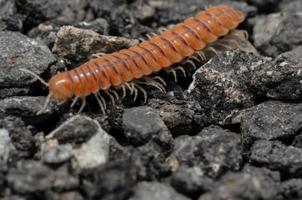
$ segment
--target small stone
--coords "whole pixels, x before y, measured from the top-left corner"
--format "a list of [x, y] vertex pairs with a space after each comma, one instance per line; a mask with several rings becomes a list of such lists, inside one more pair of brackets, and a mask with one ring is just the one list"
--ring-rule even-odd
[[257, 18], [256, 23], [253, 30], [254, 34], [253, 37], [256, 48], [260, 51], [264, 53], [269, 56], [275, 57], [282, 53], [293, 49], [298, 46], [302, 44], [302, 13], [297, 12], [297, 13], [293, 12], [287, 13], [276, 13], [261, 17]]
[[206, 176], [205, 172], [199, 167], [195, 166], [191, 167], [189, 167], [185, 165], [181, 165], [176, 172], [173, 173], [171, 179], [171, 185], [179, 192], [186, 195], [191, 197], [198, 196], [202, 193], [209, 190], [209, 188], [211, 188], [213, 184], [213, 182], [210, 178]]
[[283, 199], [285, 199], [298, 200], [302, 198], [302, 179], [289, 179], [289, 180], [282, 182], [280, 188], [281, 188], [280, 195]]
[[42, 156], [42, 158], [41, 158], [44, 163], [52, 165], [58, 165], [63, 163], [71, 159], [72, 155], [72, 149], [71, 145], [54, 145], [56, 146], [52, 146], [47, 149], [43, 151]]
[[228, 170], [238, 171], [241, 166], [243, 161], [242, 154], [242, 149], [240, 136], [236, 134], [226, 130], [214, 126], [207, 128], [203, 129], [198, 135], [194, 136], [180, 136], [175, 139], [175, 144], [172, 155], [176, 157], [177, 161], [181, 164], [185, 164], [189, 166], [198, 166], [205, 172], [207, 176], [214, 177], [219, 177]]
[[138, 40], [134, 40], [121, 37], [107, 36], [101, 35], [91, 30], [86, 29], [82, 29], [71, 26], [64, 26], [60, 28], [57, 34], [57, 38], [54, 45], [53, 50], [58, 56], [63, 58], [68, 59], [76, 63], [86, 60], [94, 54], [101, 53], [109, 53], [125, 48], [132, 46], [138, 43]]
[[135, 189], [134, 194], [129, 200], [152, 200], [156, 199], [169, 200], [189, 200], [188, 198], [178, 193], [170, 186], [163, 183], [155, 182], [140, 182]]
[[255, 163], [259, 164], [273, 170], [277, 170], [288, 173], [288, 174], [296, 176], [301, 176], [302, 164], [302, 149], [291, 146], [287, 146], [278, 141], [273, 141], [257, 140], [253, 145], [251, 149], [251, 153], [250, 160]]
[[180, 100], [176, 99], [168, 100], [154, 99], [154, 98], [149, 100], [149, 104], [148, 105], [155, 109], [159, 110], [160, 117], [167, 126], [171, 132], [171, 133], [174, 137], [177, 136], [181, 135], [190, 134], [195, 128], [196, 127], [202, 127], [202, 124], [197, 124], [196, 117], [195, 115], [198, 115], [198, 111], [200, 111], [200, 107], [198, 103], [194, 101], [186, 100]]
[[7, 177], [7, 181], [10, 188], [18, 194], [33, 194], [40, 195], [44, 198], [43, 193], [51, 189], [58, 191], [65, 191], [77, 188], [79, 185], [79, 180], [75, 177], [69, 174], [67, 166], [54, 170], [51, 169], [39, 162], [33, 161], [26, 161], [17, 163], [17, 168], [11, 168], [8, 173]]
[[115, 161], [109, 162], [97, 168], [83, 170], [81, 173], [81, 180], [84, 180], [81, 186], [81, 191], [84, 191], [87, 198], [85, 199], [106, 199], [110, 200], [121, 199], [127, 199], [131, 194], [134, 186], [138, 179], [137, 174], [138, 172], [136, 167], [136, 163], [127, 159], [123, 159], [125, 160]]
[[301, 90], [302, 82], [302, 61], [301, 57], [302, 53], [302, 45], [290, 51], [283, 53], [270, 63], [265, 64], [261, 67], [254, 71], [251, 78], [251, 86], [255, 92], [259, 95], [268, 97], [273, 99], [296, 100], [301, 99], [302, 95], [302, 88]]
[[201, 141], [197, 148], [199, 149], [194, 152], [195, 156], [199, 157], [204, 166], [203, 167], [207, 174], [212, 177], [218, 177], [224, 173], [228, 170], [238, 171], [241, 166], [243, 161], [241, 140], [239, 135], [229, 131], [213, 126], [214, 127], [209, 127], [202, 130], [199, 134], [201, 137]]
[[161, 119], [159, 114], [157, 111], [150, 107], [146, 106], [142, 106], [140, 107], [133, 108], [127, 109], [125, 110], [123, 116], [123, 124], [126, 138], [128, 139], [130, 143], [136, 146], [140, 145], [145, 144], [153, 137], [159, 134], [164, 131], [164, 132], [168, 131], [167, 128]]
[[302, 5], [300, 0], [282, 0], [279, 6], [279, 8], [282, 12], [291, 13], [296, 13], [301, 12], [302, 8]]
[[280, 176], [278, 172], [273, 172], [264, 168], [259, 168], [247, 166], [242, 172], [238, 173], [228, 173], [219, 181], [213, 186], [211, 192], [201, 195], [200, 200], [209, 200], [216, 199], [214, 200], [237, 199], [253, 200], [258, 199], [267, 200], [276, 199], [278, 195], [279, 191]]
[[300, 130], [302, 126], [302, 104], [289, 103], [285, 103], [276, 101], [268, 101], [263, 103], [246, 110], [242, 118], [241, 128], [242, 132], [243, 141], [248, 144], [258, 139], [271, 140], [284, 139], [288, 138], [289, 139], [293, 136], [298, 135]]
[[78, 167], [82, 169], [93, 168], [98, 166], [107, 162], [109, 158], [109, 146], [110, 138], [108, 134], [103, 130], [97, 121], [91, 119], [91, 118], [79, 115], [76, 115], [65, 122], [46, 137], [49, 139], [56, 139], [61, 144], [70, 144], [73, 146], [72, 153], [75, 159], [74, 167]]
[[[32, 156], [34, 153], [36, 146], [35, 148], [35, 143], [34, 138], [31, 132], [28, 127], [26, 127], [23, 121], [19, 118], [9, 116], [11, 117], [7, 117], [0, 119], [0, 129], [8, 131], [10, 140], [14, 147], [15, 148], [10, 148], [6, 147], [6, 152], [7, 150], [11, 154], [14, 149], [18, 150], [17, 151], [14, 156], [11, 155], [7, 158], [12, 159], [15, 155], [17, 159], [23, 156], [28, 157]], [[2, 138], [1, 140], [2, 142], [6, 141], [8, 142], [8, 139]], [[6, 144], [9, 145], [8, 143]]]

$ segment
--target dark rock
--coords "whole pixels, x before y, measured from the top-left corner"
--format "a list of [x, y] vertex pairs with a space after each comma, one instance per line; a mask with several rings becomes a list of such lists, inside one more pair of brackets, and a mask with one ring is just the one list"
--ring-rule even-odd
[[213, 182], [210, 178], [206, 176], [204, 171], [199, 167], [195, 166], [196, 167], [189, 167], [185, 165], [181, 165], [177, 170], [177, 171], [172, 174], [171, 178], [171, 182], [170, 184], [179, 192], [188, 196], [193, 197], [198, 196], [202, 193], [207, 191], [213, 186]]
[[[36, 148], [35, 146], [35, 142], [32, 134], [28, 127], [25, 126], [23, 121], [19, 118], [13, 117], [8, 117], [0, 119], [0, 129], [8, 131], [12, 144], [14, 145], [14, 148], [7, 148], [8, 149], [5, 150], [10, 152], [10, 156], [6, 159], [14, 160], [13, 156], [14, 154], [16, 160], [21, 157], [22, 159], [22, 156], [27, 157], [28, 157], [32, 156]], [[15, 148], [18, 151], [13, 153], [13, 149]], [[5, 138], [0, 139], [4, 141], [5, 141]]]
[[178, 163], [185, 164], [189, 166], [193, 166], [199, 164], [199, 159], [196, 155], [195, 152], [198, 151], [198, 147], [202, 141], [202, 139], [200, 135], [192, 136], [182, 135], [184, 136], [180, 136], [175, 139], [175, 143], [173, 151], [173, 157], [174, 155]]
[[257, 168], [247, 166], [249, 167], [245, 167], [243, 171], [239, 173], [229, 173], [225, 175], [222, 179], [213, 186], [211, 192], [201, 196], [198, 200], [209, 200], [216, 199], [214, 200], [237, 199], [253, 200], [257, 199], [265, 200], [276, 199], [279, 191], [279, 186], [280, 178], [279, 173], [268, 170], [264, 168]]
[[235, 171], [239, 170], [241, 166], [243, 161], [242, 154], [242, 149], [240, 136], [234, 133], [227, 130], [222, 129], [219, 127], [210, 127], [202, 130], [199, 134], [201, 137], [201, 143], [197, 148], [199, 149], [195, 152], [195, 156], [199, 157], [204, 166], [205, 170], [209, 176], [217, 177], [221, 175], [227, 171], [227, 170], [231, 170]]
[[301, 176], [302, 164], [302, 149], [291, 146], [287, 146], [278, 141], [271, 141], [257, 140], [253, 145], [251, 149], [251, 153], [250, 160], [253, 162], [266, 167], [270, 169], [277, 170], [287, 173], [294, 176]]
[[198, 123], [198, 120], [196, 115], [198, 115], [200, 108], [199, 104], [194, 101], [184, 100], [179, 100], [175, 98], [169, 100], [154, 99], [150, 99], [148, 105], [158, 110], [159, 110], [160, 116], [163, 121], [167, 126], [171, 132], [173, 136], [177, 136], [181, 135], [190, 134], [198, 125], [198, 127], [202, 127], [203, 125]]
[[302, 76], [301, 72], [302, 68], [302, 61], [301, 57], [302, 53], [302, 45], [290, 51], [282, 54], [278, 56], [275, 60], [270, 63], [262, 64], [264, 65], [253, 72], [251, 79], [251, 86], [254, 92], [260, 95], [275, 99], [288, 99], [292, 100], [301, 99], [302, 95], [301, 83], [302, 81]]
[[285, 181], [281, 183], [280, 192], [280, 196], [284, 199], [298, 200], [302, 198], [302, 179], [291, 179], [286, 181]]
[[49, 0], [15, 0], [16, 2], [18, 12], [24, 16], [24, 23], [26, 26], [27, 30], [47, 20], [57, 20], [66, 23], [70, 23], [76, 21], [85, 19], [85, 10], [84, 10], [87, 5], [87, 1], [80, 1], [68, 0], [63, 2], [59, 0], [47, 1]]
[[31, 161], [25, 161], [17, 163], [17, 168], [13, 168], [9, 170], [7, 177], [7, 181], [9, 186], [15, 193], [20, 194], [32, 194], [41, 195], [40, 198], [47, 198], [42, 194], [47, 195], [46, 191], [51, 190], [51, 189], [55, 191], [60, 191], [60, 192], [69, 190], [74, 189], [79, 186], [79, 180], [73, 175], [69, 174], [68, 170], [66, 166], [53, 170], [45, 166], [39, 162]]
[[110, 25], [109, 29], [110, 35], [127, 36], [138, 37], [142, 35], [142, 33], [146, 33], [152, 30], [143, 25], [139, 21], [148, 21], [150, 17], [152, 17], [155, 10], [147, 1], [136, 1], [138, 0], [130, 1], [118, 1], [120, 0], [115, 1], [105, 0], [101, 1], [95, 0], [91, 0], [90, 6], [98, 18], [99, 17], [106, 19]]
[[77, 27], [83, 29], [89, 29], [94, 31], [102, 35], [108, 35], [109, 31], [109, 25], [107, 21], [105, 19], [101, 18], [98, 18], [92, 21], [86, 21], [80, 22], [74, 25]]
[[255, 6], [262, 12], [270, 12], [278, 8], [278, 4], [283, 0], [248, 0], [248, 3]]
[[15, 32], [0, 32], [0, 89], [7, 88], [21, 88], [31, 84], [35, 81], [33, 76], [27, 73], [20, 71], [20, 68], [25, 68], [39, 75], [47, 69], [50, 65], [56, 61], [54, 57], [48, 48], [44, 45], [19, 33]]
[[74, 164], [74, 167], [85, 168], [93, 168], [105, 163], [106, 163], [109, 157], [109, 135], [102, 129], [97, 121], [91, 119], [91, 118], [79, 115], [76, 115], [65, 122], [46, 137], [49, 139], [53, 139], [57, 140], [61, 144], [70, 144], [73, 146], [72, 153], [76, 161]]
[[208, 176], [215, 177], [222, 175], [225, 171], [230, 170], [236, 171], [240, 169], [242, 162], [242, 150], [240, 137], [236, 134], [218, 127], [209, 127], [200, 132], [197, 136], [180, 136], [175, 139], [175, 146], [173, 151], [173, 155], [177, 159], [178, 163], [182, 163], [191, 166], [198, 166], [202, 168]]
[[6, 88], [0, 89], [0, 99], [2, 99], [13, 96], [24, 96], [30, 94], [31, 94], [31, 90], [28, 88], [16, 88], [12, 87], [14, 88]]
[[131, 193], [133, 187], [134, 187], [137, 177], [137, 170], [133, 164], [128, 160], [124, 161], [109, 162], [98, 168], [87, 170], [83, 170], [81, 174], [81, 180], [83, 180], [83, 184], [81, 188], [86, 196], [90, 199], [100, 199], [115, 200], [119, 200], [126, 199]]
[[276, 101], [268, 101], [263, 103], [246, 110], [242, 118], [241, 128], [243, 140], [247, 145], [258, 139], [270, 140], [285, 139], [289, 139], [295, 135], [298, 135], [302, 126], [302, 114], [301, 110], [302, 104], [294, 104], [284, 103]]
[[153, 137], [157, 135], [162, 135], [161, 132], [167, 132], [168, 130], [167, 128], [161, 119], [158, 112], [152, 108], [147, 106], [144, 106], [140, 107], [132, 108], [124, 110], [123, 119], [123, 124], [125, 132], [125, 135], [128, 140], [130, 144], [132, 144], [136, 146], [141, 145], [146, 143]]
[[156, 182], [140, 182], [135, 189], [134, 194], [130, 199], [131, 200], [152, 200], [156, 199], [169, 200], [188, 200], [188, 198], [178, 193], [170, 186], [162, 183]]
[[208, 117], [208, 123], [225, 124], [235, 123], [234, 119], [240, 110], [246, 108], [250, 107], [255, 104], [256, 96], [249, 91], [250, 77], [254, 71], [261, 66], [261, 64], [266, 63], [267, 59], [249, 53], [245, 53], [237, 50], [233, 51], [229, 51], [219, 54], [197, 70], [193, 76], [193, 81], [189, 87], [187, 95], [195, 100], [200, 104], [202, 112]]
[[14, 0], [1, 0], [0, 3], [0, 31], [4, 30], [17, 31], [22, 31], [23, 25], [21, 16], [18, 14], [17, 13], [16, 5]]
[[35, 114], [43, 107], [45, 99], [45, 97], [32, 97], [24, 96], [16, 97], [18, 96], [14, 97], [11, 97], [0, 100], [0, 117], [4, 117], [8, 115], [12, 115], [16, 116], [21, 117], [24, 122], [31, 124], [37, 124], [46, 120], [57, 113], [59, 109], [57, 104], [56, 102], [51, 100], [47, 107], [47, 108], [44, 113], [38, 116]]
[[101, 35], [91, 30], [83, 29], [76, 28], [71, 26], [64, 26], [57, 32], [57, 38], [53, 50], [60, 57], [65, 58], [77, 63], [81, 61], [86, 60], [93, 54], [100, 53], [110, 53], [118, 50], [123, 48], [127, 48], [138, 43], [138, 40], [134, 40], [120, 37], [107, 36]]
[[279, 9], [283, 12], [292, 13], [296, 13], [301, 12], [302, 6], [302, 5], [300, 0], [282, 0], [279, 6]]
[[270, 56], [276, 57], [281, 53], [291, 50], [298, 46], [302, 44], [302, 33], [301, 29], [302, 25], [302, 13], [278, 13], [276, 14], [272, 14], [258, 18], [254, 27], [253, 34], [254, 43], [258, 50]]

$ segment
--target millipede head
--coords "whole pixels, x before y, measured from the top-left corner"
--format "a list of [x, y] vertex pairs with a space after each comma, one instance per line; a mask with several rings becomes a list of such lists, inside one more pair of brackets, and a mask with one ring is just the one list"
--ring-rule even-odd
[[52, 97], [58, 100], [65, 100], [70, 98], [74, 96], [72, 80], [69, 78], [68, 73], [69, 72], [63, 72], [57, 74], [50, 79], [48, 84], [49, 86], [49, 92], [52, 93]]

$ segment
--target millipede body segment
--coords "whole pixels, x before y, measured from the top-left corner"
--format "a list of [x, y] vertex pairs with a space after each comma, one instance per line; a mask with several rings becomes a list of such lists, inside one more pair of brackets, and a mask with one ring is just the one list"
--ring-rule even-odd
[[112, 87], [118, 87], [133, 80], [142, 78], [143, 76], [147, 76], [164, 68], [168, 68], [172, 65], [181, 61], [185, 58], [192, 55], [196, 51], [203, 49], [206, 45], [215, 41], [220, 37], [226, 35], [231, 29], [235, 29], [245, 18], [242, 13], [226, 5], [218, 5], [200, 12], [196, 15], [187, 19], [182, 23], [177, 24], [171, 29], [164, 32], [160, 35], [152, 37], [148, 40], [134, 46], [91, 60], [72, 70], [60, 73], [52, 77], [48, 83], [50, 96], [59, 100], [65, 100], [74, 97], [84, 97], [90, 94], [95, 94], [102, 90], [106, 90]]

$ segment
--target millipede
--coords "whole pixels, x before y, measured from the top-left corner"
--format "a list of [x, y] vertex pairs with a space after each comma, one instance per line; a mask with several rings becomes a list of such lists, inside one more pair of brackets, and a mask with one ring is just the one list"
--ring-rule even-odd
[[[59, 73], [51, 77], [48, 83], [29, 70], [21, 69], [26, 72], [30, 73], [37, 78], [48, 87], [49, 93], [42, 108], [37, 114], [43, 113], [47, 108], [50, 98], [53, 98], [60, 101], [65, 101], [74, 98], [71, 107], [72, 107], [79, 98], [82, 99], [82, 104], [79, 110], [80, 113], [86, 105], [86, 97], [92, 94], [94, 95], [102, 111], [105, 112], [106, 106], [104, 98], [100, 95], [100, 91], [107, 93], [111, 99], [115, 97], [108, 93], [111, 88], [117, 89], [122, 88], [124, 97], [127, 88], [132, 92], [139, 90], [143, 92], [145, 97], [147, 96], [145, 91], [139, 84], [146, 83], [162, 90], [165, 83], [160, 77], [148, 77], [152, 74], [161, 70], [167, 70], [176, 63], [182, 62], [197, 51], [204, 49], [207, 45], [228, 34], [230, 30], [235, 29], [245, 18], [243, 13], [226, 5], [222, 4], [216, 6], [210, 7], [185, 20], [184, 22], [177, 24], [170, 29], [164, 31], [159, 35], [154, 35], [147, 40], [129, 48], [95, 58], [71, 70]], [[116, 92], [112, 92], [116, 96], [118, 96]]]

